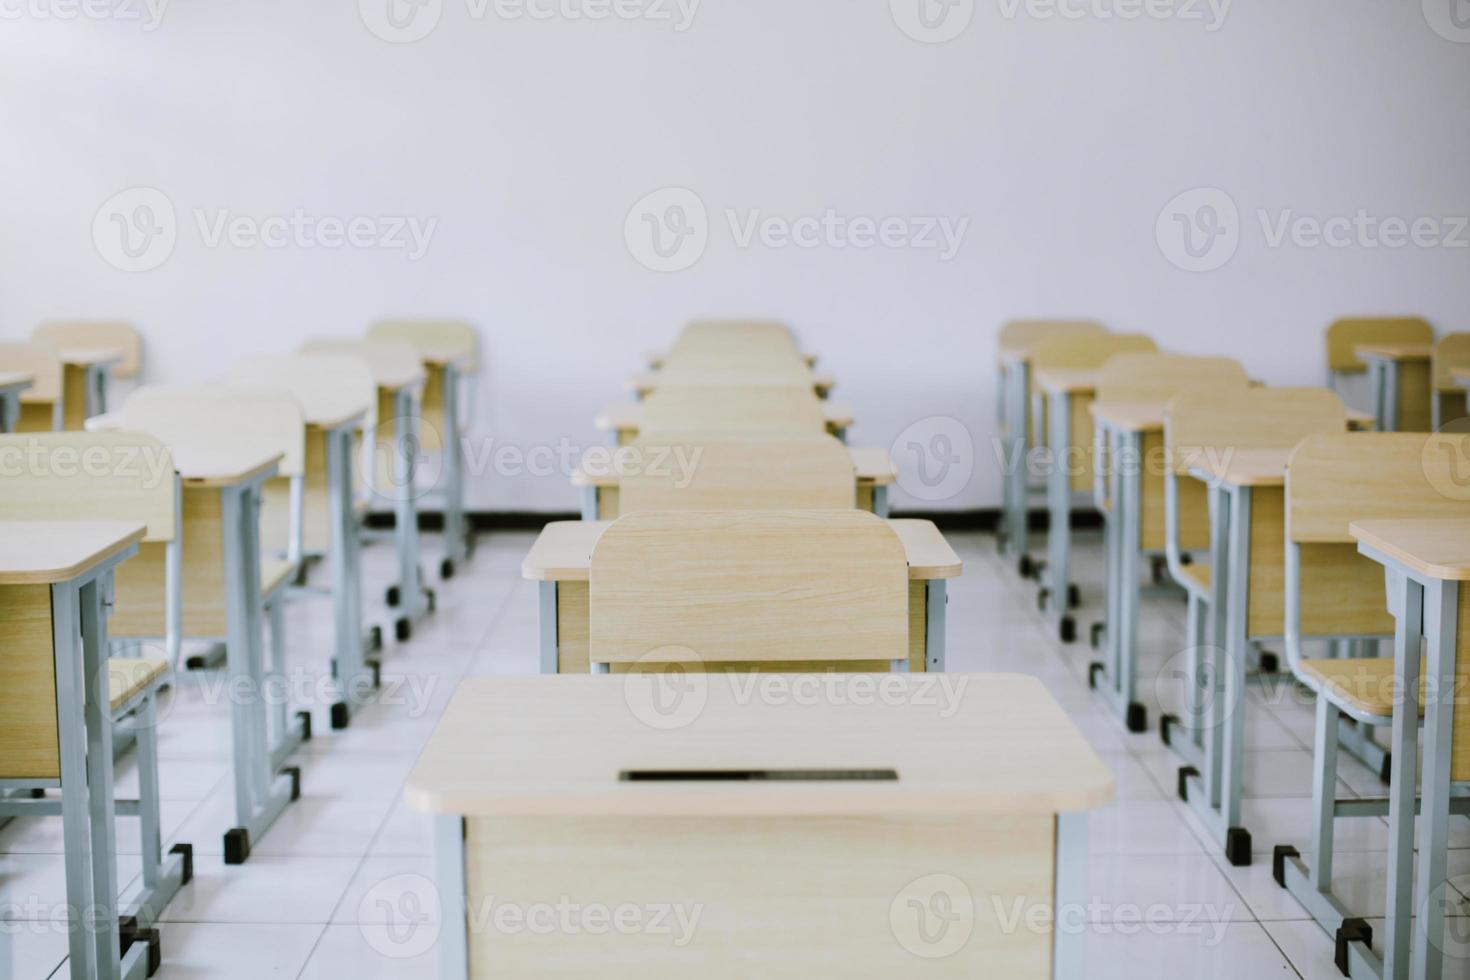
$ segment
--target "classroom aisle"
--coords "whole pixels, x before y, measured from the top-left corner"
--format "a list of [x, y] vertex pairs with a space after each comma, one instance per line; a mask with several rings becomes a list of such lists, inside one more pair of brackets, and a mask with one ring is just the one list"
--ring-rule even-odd
[[[303, 792], [242, 867], [224, 867], [219, 833], [229, 822], [228, 721], [219, 680], [193, 678], [163, 700], [160, 751], [166, 841], [187, 840], [195, 845], [195, 878], [166, 911], [161, 978], [418, 977], [432, 974], [436, 928], [430, 840], [424, 820], [401, 802], [401, 785], [460, 677], [534, 671], [536, 666], [536, 584], [520, 579], [520, 566], [534, 533], [482, 534], [478, 552], [456, 579], [439, 587], [439, 612], [419, 627], [411, 643], [386, 655], [381, 702], [362, 711], [343, 734], [327, 731], [323, 705], [310, 703], [331, 634], [326, 601], [295, 602], [288, 613], [292, 699], [314, 708], [316, 737], [301, 755]], [[1113, 769], [1119, 799], [1091, 817], [1089, 980], [1144, 976], [1332, 978], [1338, 976], [1328, 938], [1270, 877], [1270, 846], [1290, 841], [1307, 854], [1311, 704], [1292, 686], [1252, 692], [1248, 724], [1247, 815], [1255, 835], [1256, 861], [1250, 868], [1230, 869], [1173, 795], [1177, 762], [1154, 733], [1131, 737], [1086, 689], [1086, 643], [1064, 650], [1036, 615], [1034, 590], [999, 563], [991, 535], [952, 532], [947, 536], [966, 563], [964, 576], [950, 583], [949, 662], [954, 671], [1016, 671], [1039, 675]], [[0, 965], [9, 956], [18, 979], [64, 977], [65, 933], [47, 915], [64, 902], [59, 821], [22, 820], [0, 830]], [[1339, 823], [1339, 884], [1355, 904], [1382, 909], [1385, 823], [1371, 820]], [[1156, 723], [1155, 677], [1183, 643], [1183, 603], [1167, 597], [1144, 598], [1140, 694]], [[1083, 625], [1096, 617], [1101, 567], [1100, 539], [1084, 533], [1078, 537], [1077, 575], [1084, 592]], [[368, 621], [385, 622], [379, 596], [392, 571], [392, 549], [379, 544], [364, 551]], [[121, 878], [137, 875], [135, 821], [118, 819]], [[1458, 824], [1450, 871], [1470, 882], [1470, 824]], [[1342, 771], [1348, 791], [1381, 792], [1376, 776], [1348, 758]], [[1469, 945], [1446, 960], [1447, 977], [1470, 977]], [[118, 776], [125, 789], [136, 776], [126, 761]], [[425, 554], [437, 554], [438, 541], [430, 535]]]

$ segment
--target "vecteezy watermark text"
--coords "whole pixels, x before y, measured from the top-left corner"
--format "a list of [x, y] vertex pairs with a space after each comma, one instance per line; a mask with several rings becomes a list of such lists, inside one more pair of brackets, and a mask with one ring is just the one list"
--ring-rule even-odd
[[157, 29], [171, 0], [0, 0], [0, 20], [15, 21], [26, 20], [68, 22], [80, 20], [97, 21], [140, 22], [143, 32], [151, 32]]
[[[478, 22], [493, 18], [506, 23], [528, 22], [593, 23], [606, 21], [637, 22], [666, 26], [680, 34], [692, 26], [701, 0], [464, 0], [464, 14], [468, 20]], [[359, 17], [370, 33], [384, 41], [396, 44], [412, 43], [424, 39], [437, 28], [445, 9], [445, 0], [358, 0]]]

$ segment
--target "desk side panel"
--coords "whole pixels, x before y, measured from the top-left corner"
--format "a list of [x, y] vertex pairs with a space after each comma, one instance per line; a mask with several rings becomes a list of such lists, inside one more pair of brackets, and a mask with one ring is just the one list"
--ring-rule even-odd
[[[471, 818], [465, 828], [470, 977], [637, 977], [650, 980], [843, 977], [848, 978], [968, 978], [989, 976], [1020, 980], [1050, 977], [1055, 860], [1053, 815], [957, 819], [806, 818], [608, 820], [597, 818]], [[636, 908], [639, 929], [554, 928], [539, 934], [513, 925], [514, 915], [561, 902], [576, 910]]]
[[0, 586], [0, 779], [54, 779], [60, 776], [50, 586], [44, 585]]

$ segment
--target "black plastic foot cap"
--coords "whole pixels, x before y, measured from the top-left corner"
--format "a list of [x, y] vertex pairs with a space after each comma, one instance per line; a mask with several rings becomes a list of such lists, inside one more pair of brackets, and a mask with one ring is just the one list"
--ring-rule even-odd
[[331, 706], [330, 713], [330, 721], [332, 729], [339, 730], [347, 728], [349, 723], [350, 717], [348, 706], [346, 702], [336, 702]]
[[290, 798], [293, 802], [299, 799], [301, 794], [301, 774], [300, 767], [282, 767], [281, 773], [288, 776], [291, 781], [291, 787]]
[[185, 665], [187, 670], [201, 670], [206, 668], [207, 664], [206, 658], [202, 655], [195, 654], [186, 658]]
[[182, 863], [181, 885], [187, 885], [193, 878], [193, 852], [191, 843], [177, 843], [170, 848], [169, 853], [182, 855]]
[[1252, 852], [1250, 832], [1243, 827], [1231, 827], [1227, 829], [1225, 845], [1225, 854], [1230, 864], [1235, 867], [1244, 867], [1250, 865]]
[[1059, 623], [1059, 635], [1062, 642], [1070, 644], [1075, 642], [1077, 638], [1076, 622], [1071, 616], [1063, 616]]
[[1049, 603], [1051, 592], [1049, 588], [1044, 587], [1038, 590], [1037, 599], [1038, 607], [1039, 611], [1045, 612]]
[[1090, 689], [1096, 689], [1098, 676], [1105, 671], [1105, 666], [1100, 662], [1093, 662], [1089, 664], [1088, 673], [1088, 685]]
[[426, 604], [428, 611], [432, 613], [436, 610], [437, 602], [437, 597], [434, 589], [425, 589]]
[[370, 645], [373, 650], [381, 650], [383, 645], [383, 636], [381, 626], [373, 625], [370, 630]]
[[1078, 608], [1081, 604], [1081, 597], [1079, 587], [1074, 584], [1068, 586], [1067, 600], [1069, 608]]
[[1176, 791], [1179, 798], [1182, 802], [1188, 802], [1188, 782], [1191, 777], [1197, 777], [1199, 773], [1196, 767], [1190, 766], [1180, 767], [1177, 774]]
[[1286, 888], [1285, 871], [1287, 859], [1300, 857], [1300, 853], [1295, 847], [1288, 845], [1276, 845], [1273, 850], [1272, 863], [1272, 873], [1274, 881], [1282, 888]]
[[297, 711], [296, 717], [300, 726], [301, 739], [303, 742], [312, 740], [312, 717], [310, 711], [306, 710]]
[[1344, 977], [1349, 975], [1348, 943], [1359, 942], [1371, 947], [1372, 939], [1372, 930], [1366, 921], [1360, 918], [1343, 919], [1335, 935], [1335, 964]]
[[1022, 577], [1029, 578], [1032, 574], [1035, 566], [1029, 555], [1022, 555], [1018, 561], [1018, 572]]
[[1385, 751], [1379, 773], [1380, 780], [1386, 785], [1390, 783], [1392, 771], [1392, 754]]
[[378, 690], [381, 686], [381, 664], [379, 660], [374, 659], [366, 661], [366, 665], [371, 672], [372, 678], [372, 687]]
[[411, 624], [407, 617], [400, 617], [395, 622], [395, 638], [400, 642], [407, 641], [411, 635]]
[[385, 595], [386, 604], [390, 607], [395, 607], [399, 604], [400, 598], [400, 590], [398, 586], [394, 585], [387, 588]]
[[1143, 733], [1147, 731], [1147, 708], [1139, 702], [1132, 702], [1127, 706], [1126, 719], [1126, 727], [1130, 733]]
[[1105, 630], [1105, 624], [1101, 622], [1091, 624], [1090, 633], [1090, 646], [1094, 649], [1099, 648], [1102, 636]]
[[454, 562], [450, 559], [446, 558], [441, 561], [440, 568], [440, 578], [447, 580], [453, 577], [455, 569]]
[[243, 864], [248, 858], [250, 851], [248, 831], [244, 828], [237, 827], [227, 831], [224, 836], [224, 860], [227, 865], [236, 865]]
[[137, 941], [145, 942], [148, 948], [146, 973], [148, 977], [154, 976], [161, 966], [161, 938], [159, 929], [139, 929], [136, 935]]
[[1171, 727], [1178, 722], [1178, 716], [1166, 713], [1160, 715], [1159, 724], [1161, 741], [1167, 746], [1171, 744]]
[[1260, 655], [1259, 664], [1259, 669], [1261, 673], [1268, 674], [1275, 674], [1279, 673], [1279, 657], [1274, 653], [1264, 652]]

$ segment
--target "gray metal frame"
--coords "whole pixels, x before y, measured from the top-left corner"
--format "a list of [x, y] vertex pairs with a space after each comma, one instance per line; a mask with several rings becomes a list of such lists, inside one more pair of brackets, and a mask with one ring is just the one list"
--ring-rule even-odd
[[85, 375], [84, 409], [87, 419], [107, 412], [107, 391], [112, 364], [108, 363], [93, 363], [86, 366]]
[[1398, 414], [1399, 362], [1394, 359], [1364, 355], [1361, 359], [1366, 363], [1372, 384], [1375, 421], [1378, 432], [1398, 432], [1399, 421]]
[[443, 437], [444, 465], [444, 557], [454, 565], [462, 564], [467, 556], [467, 532], [464, 515], [463, 452], [458, 413], [460, 374], [457, 366], [447, 362], [443, 368], [443, 414], [446, 430]]
[[1099, 418], [1095, 425], [1098, 473], [1095, 479], [1095, 500], [1104, 519], [1105, 569], [1106, 594], [1103, 660], [1096, 689], [1122, 719], [1142, 708], [1136, 701], [1137, 630], [1140, 590], [1138, 578], [1139, 560], [1141, 469], [1139, 433], [1119, 430]]
[[338, 700], [333, 706], [333, 727], [343, 727], [348, 716], [365, 702], [365, 695], [375, 687], [376, 677], [364, 655], [361, 585], [360, 543], [352, 489], [352, 443], [357, 421], [353, 420], [336, 428], [325, 430], [329, 495], [329, 567], [334, 608], [334, 647], [332, 670]]
[[1056, 820], [1056, 856], [1053, 919], [1053, 977], [1057, 980], [1069, 980], [1086, 975], [1088, 831], [1088, 817], [1086, 811], [1058, 813]]
[[431, 612], [428, 589], [424, 586], [420, 563], [420, 548], [415, 486], [419, 440], [419, 408], [416, 389], [412, 386], [402, 386], [394, 392], [395, 433], [397, 450], [392, 461], [397, 489], [395, 501], [395, 535], [398, 563], [398, 611], [402, 619], [411, 623], [422, 619]]
[[1007, 466], [1002, 475], [1002, 535], [999, 543], [1001, 555], [1020, 558], [1028, 553], [1028, 510], [1030, 491], [1026, 464], [1029, 451], [1029, 412], [1030, 366], [1026, 358], [1016, 357], [1002, 364], [1001, 378], [1002, 398], [1002, 426], [1007, 447], [1006, 460]]
[[468, 899], [465, 862], [465, 820], [459, 815], [435, 815], [434, 820], [435, 859], [438, 892], [441, 898], [441, 931], [438, 939], [439, 973], [442, 980], [468, 980], [469, 972], [468, 927]]
[[0, 386], [0, 434], [14, 432], [19, 422], [21, 407], [20, 397], [22, 392], [32, 386], [33, 382], [26, 380], [7, 385]]

